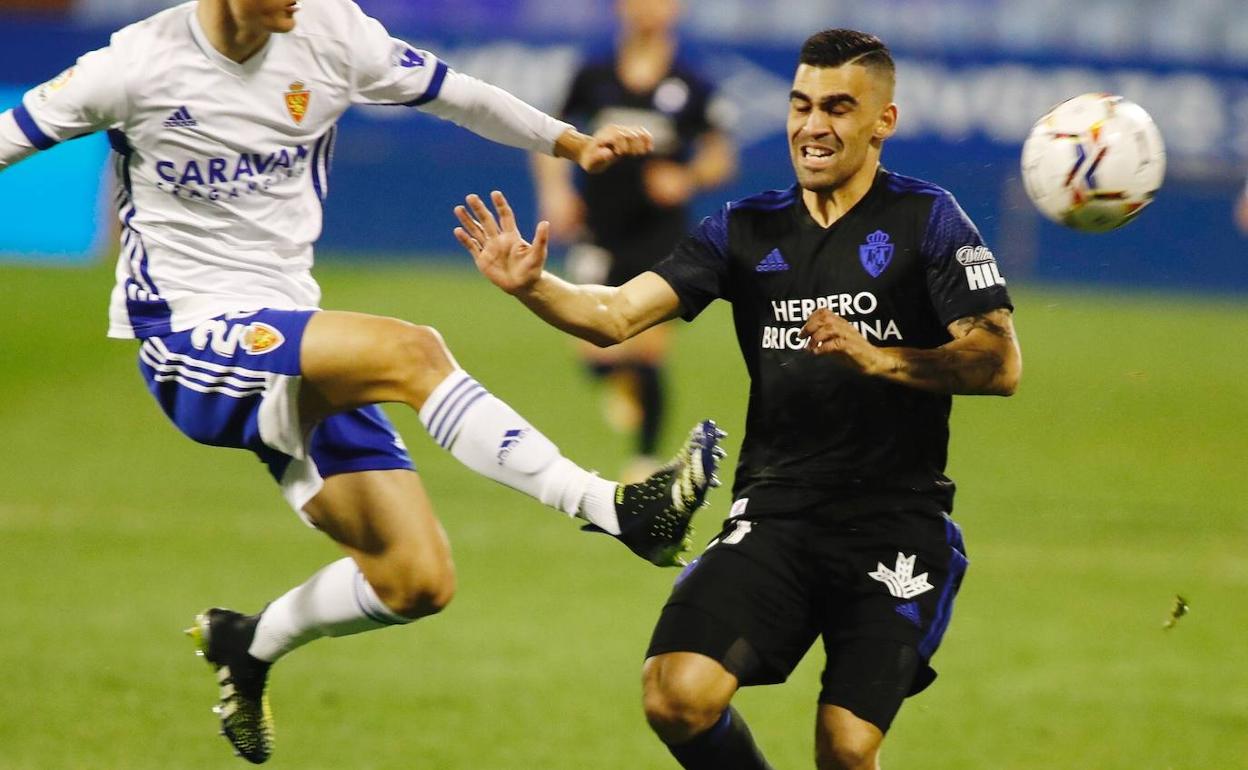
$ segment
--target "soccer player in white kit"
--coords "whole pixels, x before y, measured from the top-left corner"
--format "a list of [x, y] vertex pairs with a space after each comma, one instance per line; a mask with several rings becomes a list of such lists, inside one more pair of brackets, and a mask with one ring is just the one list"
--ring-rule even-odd
[[401, 402], [414, 408], [436, 441], [471, 469], [591, 523], [658, 565], [674, 564], [688, 542], [688, 522], [714, 483], [721, 434], [709, 420], [698, 425], [671, 464], [640, 484], [618, 486], [571, 463], [542, 434], [460, 368], [435, 330], [389, 318], [318, 310], [320, 290], [311, 276], [313, 243], [320, 234], [336, 120], [352, 103], [408, 105], [450, 120], [494, 141], [575, 161], [589, 172], [605, 169], [619, 157], [648, 153], [652, 140], [645, 131], [613, 126], [588, 137], [493, 86], [455, 72], [433, 55], [395, 39], [350, 0], [192, 0], [118, 31], [107, 47], [81, 56], [76, 66], [27, 93], [19, 105], [0, 115], [0, 169], [69, 138], [105, 129], [115, 153], [122, 245], [110, 309], [109, 337], [141, 339], [139, 370], [164, 411], [185, 434], [203, 443], [251, 450], [265, 462], [294, 510], [341, 545], [346, 554], [252, 616], [217, 608], [202, 613], [190, 631], [219, 676], [222, 730], [243, 758], [262, 763], [272, 752], [272, 723], [264, 689], [270, 664], [307, 641], [402, 624], [439, 611], [453, 596], [454, 574], [448, 543], [402, 442], [376, 403]]

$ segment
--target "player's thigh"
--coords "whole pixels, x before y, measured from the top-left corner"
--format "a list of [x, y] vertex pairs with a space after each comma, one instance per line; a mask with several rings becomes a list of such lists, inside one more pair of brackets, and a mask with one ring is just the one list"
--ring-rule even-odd
[[454, 569], [449, 541], [418, 474], [409, 470], [381, 470], [337, 474], [325, 478], [321, 490], [303, 509], [310, 520], [340, 545], [357, 562], [368, 581], [392, 607], [420, 600], [422, 594], [444, 595], [447, 600], [454, 589]]
[[802, 523], [789, 520], [742, 521], [730, 519], [713, 543], [680, 574], [653, 633], [646, 657], [675, 653], [697, 653], [718, 663], [744, 686], [784, 682], [817, 637], [819, 628], [814, 591], [819, 587], [810, 577], [818, 571], [803, 548]]
[[310, 319], [304, 332], [301, 349], [302, 389], [300, 395], [300, 406], [305, 424], [310, 425], [328, 415], [374, 403], [401, 402], [417, 405], [456, 367], [455, 361], [436, 330], [396, 319], [350, 312], [321, 311]]
[[879, 766], [879, 752], [885, 735], [876, 725], [860, 718], [845, 708], [833, 705], [821, 704], [817, 712], [815, 745], [817, 770], [876, 770]]

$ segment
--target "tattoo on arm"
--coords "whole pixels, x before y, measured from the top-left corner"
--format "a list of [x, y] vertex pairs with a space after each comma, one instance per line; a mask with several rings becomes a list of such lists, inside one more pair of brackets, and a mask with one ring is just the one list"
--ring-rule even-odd
[[976, 330], [983, 330], [994, 336], [1010, 341], [1014, 340], [1014, 334], [1009, 327], [998, 322], [988, 315], [977, 315], [959, 319], [952, 324], [959, 333], [954, 336], [959, 338], [964, 337]]
[[[904, 355], [894, 364], [893, 371], [924, 389], [953, 394], [969, 394], [990, 392], [999, 375], [1006, 366], [1006, 353], [1014, 344], [1014, 335], [1010, 325], [988, 315], [978, 315], [960, 319], [952, 324], [955, 341], [948, 345], [932, 349], [907, 349]], [[981, 331], [997, 339], [955, 344], [977, 331]]]
[[911, 351], [897, 367], [916, 382], [936, 391], [953, 394], [978, 393], [993, 381], [1005, 361], [1003, 356], [995, 351], [971, 349], [951, 350], [932, 349]]

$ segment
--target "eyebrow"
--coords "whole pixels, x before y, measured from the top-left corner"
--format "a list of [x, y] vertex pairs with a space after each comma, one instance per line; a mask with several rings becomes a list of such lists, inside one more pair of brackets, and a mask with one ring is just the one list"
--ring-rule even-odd
[[[840, 93], [830, 94], [821, 98], [819, 102], [820, 109], [830, 111], [834, 108], [843, 104], [856, 107], [859, 103], [857, 99], [847, 93]], [[814, 100], [809, 96], [798, 90], [795, 89], [790, 92], [790, 100], [802, 100], [813, 104]]]

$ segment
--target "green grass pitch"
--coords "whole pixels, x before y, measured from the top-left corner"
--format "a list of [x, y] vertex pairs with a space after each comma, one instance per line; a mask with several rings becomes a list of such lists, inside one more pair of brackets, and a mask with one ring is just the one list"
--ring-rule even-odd
[[[1240, 301], [1032, 289], [1015, 291], [1025, 360], [1024, 386], [1014, 399], [957, 399], [949, 470], [961, 487], [956, 515], [966, 531], [972, 564], [949, 634], [936, 660], [941, 679], [904, 708], [884, 749], [888, 768], [1160, 770], [1248, 768], [1248, 366], [1248, 307]], [[175, 433], [148, 396], [136, 371], [134, 345], [102, 338], [111, 271], [4, 267], [0, 280], [0, 768], [241, 768], [216, 733], [213, 677], [179, 632], [199, 609], [218, 602], [251, 612], [338, 555], [329, 541], [300, 524], [251, 455], [196, 446]], [[643, 723], [638, 670], [650, 630], [675, 573], [651, 568], [605, 537], [581, 534], [571, 521], [473, 475], [435, 448], [411, 413], [392, 407], [452, 539], [460, 577], [458, 598], [444, 614], [403, 629], [314, 643], [275, 668], [272, 693], [279, 735], [273, 768], [620, 769], [676, 767]], [[564, 339], [467, 271], [397, 263], [375, 268], [339, 263], [321, 271], [327, 307], [391, 314], [439, 327], [463, 365], [584, 464], [612, 474], [626, 457], [627, 441], [609, 431]], [[668, 447], [697, 419], [713, 415], [740, 441], [746, 379], [722, 304], [679, 333]], [[820, 653], [816, 649], [785, 686], [747, 690], [736, 701], [777, 768], [809, 768]], [[698, 520], [700, 544], [715, 531], [730, 499], [722, 489]], [[1170, 631], [1162, 630], [1176, 592], [1188, 598], [1192, 611]]]

